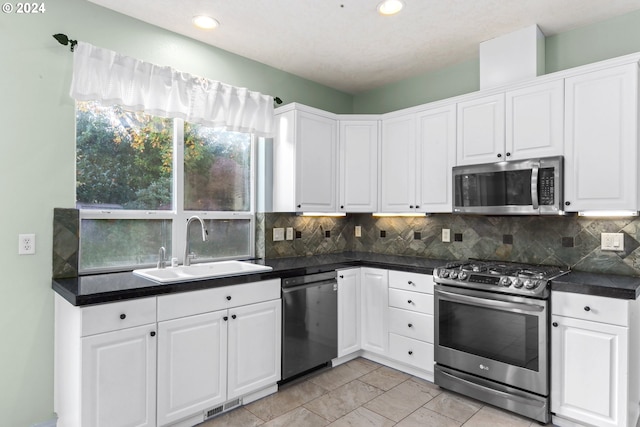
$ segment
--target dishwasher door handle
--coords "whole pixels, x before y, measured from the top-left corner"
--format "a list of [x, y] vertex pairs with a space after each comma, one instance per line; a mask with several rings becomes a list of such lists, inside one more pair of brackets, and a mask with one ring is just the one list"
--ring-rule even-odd
[[337, 281], [333, 279], [332, 280], [320, 282], [316, 282], [297, 286], [286, 288], [282, 288], [282, 294], [286, 294], [298, 291], [305, 289], [321, 286], [333, 285], [333, 290], [337, 292]]

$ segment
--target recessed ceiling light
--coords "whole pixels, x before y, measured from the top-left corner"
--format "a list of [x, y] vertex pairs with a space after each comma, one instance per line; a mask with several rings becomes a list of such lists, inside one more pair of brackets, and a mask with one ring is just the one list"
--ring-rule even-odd
[[209, 30], [217, 28], [219, 26], [219, 22], [213, 18], [209, 16], [205, 15], [198, 15], [193, 17], [192, 21], [195, 26], [201, 29]]
[[404, 6], [404, 2], [401, 0], [385, 0], [378, 4], [377, 9], [380, 14], [385, 15], [392, 15], [400, 12]]

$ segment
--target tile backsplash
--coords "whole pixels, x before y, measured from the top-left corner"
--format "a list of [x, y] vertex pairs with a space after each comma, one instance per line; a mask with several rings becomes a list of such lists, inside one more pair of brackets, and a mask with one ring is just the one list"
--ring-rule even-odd
[[[257, 216], [256, 256], [272, 258], [356, 251], [422, 257], [447, 261], [475, 258], [556, 265], [589, 272], [640, 276], [640, 218], [601, 219], [572, 216], [553, 217], [545, 216], [485, 216], [438, 214], [425, 217], [374, 217], [369, 214], [351, 214], [345, 217], [305, 217], [290, 213], [262, 213]], [[601, 251], [600, 246], [600, 236], [602, 232], [624, 233], [624, 251]], [[274, 227], [292, 227], [300, 237], [293, 240], [273, 242], [272, 235]], [[442, 229], [450, 229], [451, 242], [445, 243], [441, 241]], [[355, 238], [355, 226], [361, 226], [361, 237]], [[326, 237], [326, 230], [330, 230], [330, 237]]]

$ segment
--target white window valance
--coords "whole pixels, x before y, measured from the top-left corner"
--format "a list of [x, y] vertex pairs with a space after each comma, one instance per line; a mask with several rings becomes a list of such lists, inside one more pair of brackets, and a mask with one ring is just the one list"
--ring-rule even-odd
[[75, 49], [73, 75], [70, 94], [75, 100], [88, 101], [96, 100], [107, 106], [119, 105], [131, 110], [144, 112], [161, 117], [181, 118], [189, 122], [214, 127], [223, 127], [231, 131], [251, 132], [258, 136], [271, 137], [274, 131], [273, 97], [178, 71], [168, 66], [160, 66], [125, 56], [109, 50], [93, 46], [87, 43], [79, 42]]

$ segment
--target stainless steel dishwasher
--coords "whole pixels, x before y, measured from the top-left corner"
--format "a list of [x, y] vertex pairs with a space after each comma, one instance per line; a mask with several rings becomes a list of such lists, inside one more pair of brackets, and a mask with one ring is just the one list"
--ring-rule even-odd
[[337, 290], [336, 271], [330, 271], [283, 279], [282, 284], [283, 323], [282, 344], [282, 382], [294, 379], [319, 368], [329, 366], [332, 359], [337, 358]]

